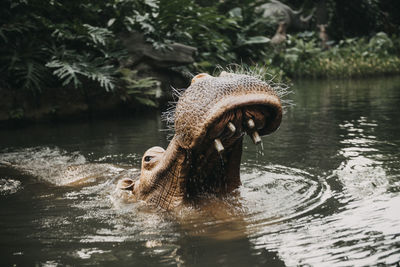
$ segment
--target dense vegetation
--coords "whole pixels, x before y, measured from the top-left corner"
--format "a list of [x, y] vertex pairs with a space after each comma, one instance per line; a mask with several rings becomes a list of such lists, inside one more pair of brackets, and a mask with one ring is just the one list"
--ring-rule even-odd
[[[67, 1], [55, 0], [3, 0], [0, 5], [0, 88], [4, 90], [28, 90], [38, 93], [44, 88], [84, 88], [83, 84], [93, 82], [107, 91], [112, 91], [118, 88], [126, 88], [139, 99], [158, 82], [152, 78], [138, 79], [134, 71], [121, 68], [127, 55], [119, 36], [131, 32], [140, 32], [155, 49], [168, 49], [169, 43], [178, 42], [198, 48], [194, 64], [186, 67], [189, 72], [213, 71], [216, 65], [224, 66], [232, 63], [265, 66], [273, 73], [285, 77], [335, 77], [368, 76], [372, 74], [400, 73], [399, 44], [400, 7], [398, 1], [370, 0], [339, 1], [321, 0], [326, 6], [325, 16], [332, 42], [330, 50], [323, 50], [320, 46], [314, 18], [309, 29], [300, 33], [290, 32], [285, 44], [278, 48], [269, 45], [276, 28], [274, 22], [256, 15], [255, 10], [258, 5], [269, 1], [233, 0], [218, 1], [188, 0], [106, 0], [102, 1], [76, 0]], [[314, 7], [314, 1], [287, 0], [283, 2], [295, 8], [303, 7], [309, 11]], [[143, 98], [141, 104], [154, 105], [153, 101]]]
[[305, 32], [294, 36], [290, 36], [286, 43], [286, 48], [279, 51], [271, 51], [269, 59], [271, 63], [271, 71], [280, 75], [300, 78], [302, 77], [329, 78], [367, 77], [388, 74], [400, 74], [400, 58], [397, 50], [398, 46], [384, 32], [380, 32], [369, 38], [365, 37], [357, 38], [349, 38], [339, 41], [327, 50], [322, 49], [317, 38], [313, 32]]

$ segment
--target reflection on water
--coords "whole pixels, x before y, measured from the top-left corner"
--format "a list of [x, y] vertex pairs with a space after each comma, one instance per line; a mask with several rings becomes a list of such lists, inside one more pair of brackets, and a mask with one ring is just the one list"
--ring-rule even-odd
[[344, 146], [339, 152], [345, 159], [334, 173], [341, 181], [345, 186], [345, 190], [354, 197], [364, 197], [371, 194], [380, 194], [386, 191], [389, 183], [387, 179], [386, 171], [382, 165], [385, 157], [379, 150], [381, 141], [377, 140], [377, 137], [373, 135], [378, 125], [375, 121], [368, 122], [367, 117], [361, 117], [354, 121], [346, 121], [338, 126], [346, 132], [340, 136], [343, 138], [340, 142]]
[[[356, 266], [400, 263], [400, 122], [400, 78], [363, 81], [347, 81], [297, 82], [291, 97], [295, 105], [286, 113], [281, 127], [277, 133], [263, 139], [264, 150], [254, 146], [248, 138], [245, 142], [241, 172], [243, 186], [235, 193], [225, 199], [205, 199], [202, 207], [188, 207], [174, 214], [151, 210], [142, 203], [128, 203], [115, 194], [114, 187], [116, 177], [128, 171], [137, 173], [142, 153], [149, 147], [156, 145], [167, 146], [166, 135], [157, 113], [146, 117], [52, 125], [39, 125], [21, 129], [4, 130], [0, 132], [0, 242], [4, 265], [107, 265], [111, 264], [149, 266], [157, 265], [190, 266], [294, 266], [301, 265], [324, 266]], [[85, 177], [84, 183], [76, 182]]]

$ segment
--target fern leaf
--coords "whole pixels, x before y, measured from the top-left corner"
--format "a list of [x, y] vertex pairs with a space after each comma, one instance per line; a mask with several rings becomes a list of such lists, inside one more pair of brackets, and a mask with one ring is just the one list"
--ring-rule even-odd
[[84, 75], [91, 79], [100, 83], [100, 86], [106, 89], [106, 91], [112, 91], [114, 88], [114, 78], [104, 73], [98, 72], [92, 72], [90, 73], [84, 73]]
[[104, 46], [105, 46], [109, 38], [113, 37], [113, 33], [109, 30], [105, 28], [97, 27], [87, 24], [82, 25], [86, 28], [87, 32], [91, 39], [95, 44], [100, 44]]
[[77, 76], [80, 72], [80, 70], [76, 68], [73, 64], [69, 64], [68, 62], [56, 60], [54, 60], [47, 63], [45, 67], [54, 68], [56, 69], [53, 72], [53, 74], [62, 80], [63, 80], [63, 86], [64, 86], [68, 85], [72, 80], [76, 89], [80, 85], [81, 84]]

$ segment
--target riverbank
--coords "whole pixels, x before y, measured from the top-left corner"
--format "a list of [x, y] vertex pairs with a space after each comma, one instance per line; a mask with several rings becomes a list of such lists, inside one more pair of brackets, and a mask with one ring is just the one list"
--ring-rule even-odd
[[32, 91], [15, 91], [0, 89], [0, 127], [5, 127], [16, 126], [38, 122], [47, 122], [89, 119], [93, 117], [105, 117], [119, 115], [129, 114], [153, 108], [140, 103], [125, 90], [118, 89], [109, 93], [102, 88], [95, 86], [83, 90], [72, 88], [45, 88], [39, 93]]
[[[400, 38], [396, 8], [386, 3], [380, 3], [351, 6], [330, 0], [315, 6], [309, 3], [301, 8], [305, 13], [292, 11], [300, 7], [299, 1], [287, 1], [286, 5], [273, 1], [268, 5], [250, 2], [242, 5], [227, 1], [204, 4], [193, 2], [122, 1], [116, 4], [112, 1], [103, 1], [96, 4], [83, 5], [78, 2], [55, 3], [43, 1], [35, 2], [6, 0], [0, 10], [0, 122], [9, 121], [22, 122], [44, 120], [61, 120], [75, 117], [114, 112], [128, 113], [145, 108], [162, 109], [161, 106], [171, 100], [174, 88], [180, 89], [189, 86], [192, 76], [203, 71], [214, 75], [234, 62], [252, 70], [259, 66], [267, 71], [266, 81], [275, 76], [275, 81], [290, 82], [297, 79], [310, 78], [342, 78], [365, 77], [400, 74]], [[287, 12], [298, 18], [311, 14], [307, 24], [294, 22], [292, 16], [286, 16], [284, 31], [277, 31], [279, 16], [264, 16], [260, 9], [266, 11], [274, 8]], [[369, 15], [365, 17], [353, 16], [356, 12]]]
[[[0, 89], [0, 128], [18, 127], [38, 123], [43, 123], [85, 121], [95, 119], [108, 119], [134, 116], [137, 114], [147, 114], [167, 110], [170, 98], [163, 98], [159, 99], [158, 106], [150, 106], [140, 103], [124, 91], [107, 92], [100, 88], [93, 87], [86, 92], [72, 88], [47, 89], [38, 94], [28, 93], [23, 91], [12, 94], [8, 91]], [[400, 80], [400, 75], [387, 75], [385, 78], [377, 76], [347, 78], [343, 79], [339, 78], [318, 79], [325, 86], [337, 84], [338, 86], [349, 83], [356, 84], [359, 86], [366, 86], [371, 83], [376, 84], [381, 83], [376, 81], [396, 80]], [[307, 79], [296, 78], [288, 82], [296, 87], [296, 85], [311, 82], [316, 79], [305, 78]]]
[[359, 78], [400, 74], [400, 39], [396, 38], [391, 38], [386, 34], [382, 32], [376, 34], [370, 38], [351, 38], [343, 40], [331, 45], [323, 50], [314, 32], [305, 32], [292, 36], [289, 35], [286, 43], [277, 48], [271, 49], [269, 55], [265, 60], [271, 65], [271, 71], [283, 78], [323, 78], [327, 79], [334, 78]]

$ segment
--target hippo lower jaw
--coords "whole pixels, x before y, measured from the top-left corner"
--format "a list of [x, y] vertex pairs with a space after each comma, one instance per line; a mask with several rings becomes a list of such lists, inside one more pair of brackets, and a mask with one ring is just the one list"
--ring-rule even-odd
[[259, 135], [265, 135], [274, 131], [279, 127], [282, 116], [282, 109], [280, 100], [268, 85], [258, 80], [252, 82], [253, 90], [244, 90], [239, 82], [232, 82], [231, 87], [235, 87], [232, 93], [217, 97], [211, 105], [211, 109], [203, 111], [201, 119], [181, 107], [188, 98], [197, 99], [192, 95], [197, 86], [192, 84], [182, 96], [183, 101], [178, 102], [175, 124], [176, 133], [166, 150], [159, 147], [150, 148], [143, 156], [140, 178], [134, 183], [126, 182], [123, 187], [131, 189], [135, 199], [142, 200], [167, 210], [172, 209], [181, 205], [194, 202], [203, 195], [208, 194], [219, 195], [229, 193], [240, 186], [240, 166], [243, 138], [245, 134], [249, 134], [255, 144], [262, 142]]

